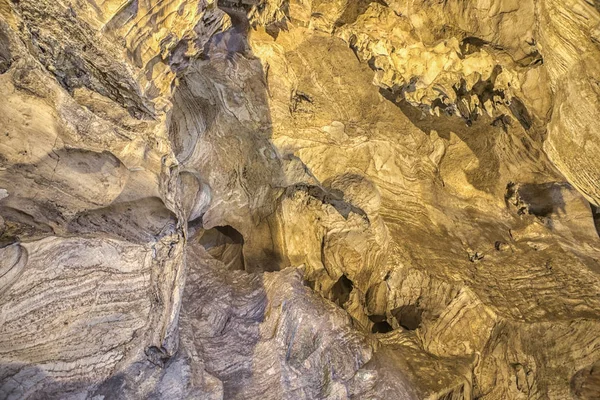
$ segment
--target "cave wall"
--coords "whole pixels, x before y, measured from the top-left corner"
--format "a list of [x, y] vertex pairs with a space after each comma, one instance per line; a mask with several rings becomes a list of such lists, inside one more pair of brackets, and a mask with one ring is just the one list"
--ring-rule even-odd
[[592, 399], [600, 397], [600, 284], [598, 116], [599, 4], [585, 0], [377, 1], [265, 0], [261, 1], [119, 0], [0, 0], [0, 398], [247, 399]]

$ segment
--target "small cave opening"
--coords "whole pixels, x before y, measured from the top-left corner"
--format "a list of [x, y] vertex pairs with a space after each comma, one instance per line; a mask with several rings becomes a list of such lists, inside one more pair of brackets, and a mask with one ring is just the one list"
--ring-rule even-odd
[[388, 333], [394, 330], [393, 328], [388, 322], [385, 316], [381, 315], [370, 315], [369, 318], [373, 323], [371, 330], [372, 333]]
[[482, 49], [481, 48], [489, 44], [489, 42], [479, 38], [470, 36], [465, 38], [461, 41], [460, 46], [461, 54], [464, 56], [478, 52]]
[[223, 263], [228, 270], [245, 270], [245, 264], [243, 254], [244, 237], [241, 233], [231, 226], [226, 225], [224, 226], [218, 226], [201, 232], [198, 236], [197, 243], [203, 246], [211, 256]]
[[233, 243], [242, 244], [244, 243], [244, 239], [242, 234], [234, 228], [231, 226], [228, 225], [224, 226], [218, 226], [213, 229], [215, 229], [223, 235], [227, 237], [232, 240]]
[[422, 318], [423, 310], [416, 305], [408, 304], [410, 305], [405, 305], [392, 310], [392, 314], [397, 321], [400, 326], [405, 329], [411, 331], [418, 329], [422, 322]]
[[381, 321], [383, 322], [374, 323], [373, 327], [372, 328], [372, 333], [387, 333], [393, 331], [393, 327], [386, 321]]
[[330, 300], [337, 304], [337, 305], [341, 307], [348, 301], [354, 286], [352, 281], [345, 275], [343, 274], [333, 286], [330, 293]]
[[530, 214], [542, 218], [548, 217], [557, 212], [564, 212], [565, 208], [565, 203], [561, 191], [561, 185], [553, 182], [542, 184], [519, 184], [511, 182], [507, 185], [505, 196], [505, 200], [507, 205], [515, 208], [518, 215]]

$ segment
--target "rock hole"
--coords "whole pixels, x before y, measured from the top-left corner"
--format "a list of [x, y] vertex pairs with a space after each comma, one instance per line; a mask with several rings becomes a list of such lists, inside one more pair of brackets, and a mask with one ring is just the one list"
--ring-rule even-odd
[[557, 183], [533, 184], [516, 184], [511, 182], [507, 186], [505, 197], [507, 205], [516, 209], [518, 215], [528, 214], [540, 217], [548, 217], [557, 212], [565, 212], [565, 203], [561, 191], [562, 185]]
[[371, 331], [373, 333], [387, 333], [393, 331], [393, 327], [386, 321], [380, 321], [382, 322], [377, 322], [373, 324]]
[[330, 299], [340, 307], [344, 305], [349, 299], [351, 293], [353, 289], [353, 283], [346, 275], [342, 275], [338, 280], [333, 286], [331, 290]]
[[509, 108], [514, 117], [516, 118], [525, 130], [529, 130], [532, 125], [532, 119], [528, 111], [525, 106], [520, 99], [514, 97], [510, 103]]
[[315, 289], [315, 280], [305, 279], [304, 281], [303, 279], [303, 284], [307, 287], [314, 291]]
[[157, 366], [161, 368], [165, 368], [164, 367], [171, 357], [167, 351], [164, 347], [151, 346], [145, 349], [145, 353], [148, 361]]
[[228, 225], [224, 226], [219, 226], [215, 227], [216, 230], [229, 238], [235, 243], [242, 244], [244, 243], [244, 239], [242, 234], [234, 228]]
[[227, 269], [232, 270], [245, 270], [245, 264], [243, 254], [244, 237], [241, 233], [231, 226], [228, 225], [224, 226], [219, 226], [203, 231], [198, 239], [198, 243], [204, 247], [210, 255], [224, 264]]
[[373, 333], [387, 333], [393, 331], [393, 327], [388, 323], [387, 318], [383, 315], [369, 315], [369, 319], [374, 323], [371, 329], [372, 334]]
[[420, 325], [422, 321], [422, 310], [415, 305], [406, 305], [392, 310], [392, 314], [402, 328], [412, 331], [416, 330]]
[[467, 37], [463, 39], [460, 45], [460, 48], [462, 55], [468, 55], [477, 52], [479, 52], [481, 48], [488, 44], [486, 41], [476, 37]]
[[295, 113], [310, 113], [312, 109], [312, 105], [314, 101], [312, 97], [308, 94], [300, 91], [296, 91], [292, 96], [290, 104], [290, 112]]
[[373, 323], [377, 323], [385, 321], [387, 321], [386, 317], [383, 315], [369, 315], [368, 317]]
[[502, 115], [494, 119], [490, 126], [492, 126], [501, 128], [505, 133], [508, 133], [508, 128], [511, 127], [511, 119], [506, 114], [502, 114]]

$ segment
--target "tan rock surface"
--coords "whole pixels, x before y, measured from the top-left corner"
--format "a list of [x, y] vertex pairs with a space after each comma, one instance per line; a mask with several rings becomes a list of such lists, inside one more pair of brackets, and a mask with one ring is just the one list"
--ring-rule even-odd
[[583, 0], [393, 1], [388, 2], [285, 0], [246, 1], [134, 0], [0, 0], [0, 398], [13, 399], [594, 399], [600, 397], [600, 213], [600, 169], [597, 132], [600, 4]]

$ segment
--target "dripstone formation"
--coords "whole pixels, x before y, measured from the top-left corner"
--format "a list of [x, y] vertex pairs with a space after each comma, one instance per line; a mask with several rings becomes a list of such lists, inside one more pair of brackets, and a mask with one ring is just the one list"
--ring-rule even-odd
[[385, 399], [599, 399], [600, 392], [600, 2], [593, 0], [0, 0], [0, 399], [257, 399]]

